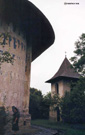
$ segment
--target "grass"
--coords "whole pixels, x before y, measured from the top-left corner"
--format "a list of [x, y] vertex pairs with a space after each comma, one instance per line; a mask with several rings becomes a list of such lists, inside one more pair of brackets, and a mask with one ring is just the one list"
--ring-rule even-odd
[[85, 135], [85, 124], [69, 124], [61, 122], [55, 122], [47, 120], [33, 120], [32, 119], [31, 124], [39, 126], [42, 126], [47, 128], [56, 129], [59, 131], [60, 131], [60, 135]]

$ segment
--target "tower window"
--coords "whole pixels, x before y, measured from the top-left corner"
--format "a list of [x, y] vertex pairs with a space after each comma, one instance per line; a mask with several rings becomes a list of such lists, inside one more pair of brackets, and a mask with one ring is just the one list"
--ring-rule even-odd
[[57, 94], [59, 94], [59, 89], [58, 84], [57, 82], [56, 87]]

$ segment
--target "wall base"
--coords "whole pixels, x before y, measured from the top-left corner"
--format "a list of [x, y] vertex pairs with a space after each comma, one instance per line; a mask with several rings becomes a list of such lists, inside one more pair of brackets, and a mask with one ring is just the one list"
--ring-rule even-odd
[[[16, 133], [21, 133], [27, 129], [31, 126], [31, 115], [29, 114], [23, 115], [25, 114], [21, 114], [19, 121], [19, 131]], [[14, 131], [12, 131], [12, 116], [10, 116], [10, 120], [6, 125], [4, 129], [5, 131], [5, 135], [8, 135], [10, 132], [10, 135], [13, 134]]]

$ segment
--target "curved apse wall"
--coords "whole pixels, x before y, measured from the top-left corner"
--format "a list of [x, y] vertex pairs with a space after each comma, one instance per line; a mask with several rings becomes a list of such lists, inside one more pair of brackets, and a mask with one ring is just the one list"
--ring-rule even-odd
[[[14, 63], [13, 65], [9, 63], [3, 63], [0, 70], [0, 106], [1, 106], [5, 105], [4, 106], [10, 109], [13, 105], [17, 107], [21, 110], [24, 108], [22, 108], [23, 102], [24, 91], [25, 75], [26, 58], [26, 42], [23, 38], [23, 35], [16, 34], [19, 32], [13, 32], [13, 28], [12, 25], [6, 26], [8, 25], [2, 24], [4, 25], [0, 24], [0, 34], [2, 33], [9, 32], [10, 36], [6, 42], [4, 46], [4, 48], [1, 44], [0, 47], [0, 53], [1, 55], [3, 51], [9, 51], [12, 56], [13, 56], [15, 60], [14, 59]], [[4, 36], [3, 35], [3, 39], [0, 39], [1, 40], [4, 40]]]

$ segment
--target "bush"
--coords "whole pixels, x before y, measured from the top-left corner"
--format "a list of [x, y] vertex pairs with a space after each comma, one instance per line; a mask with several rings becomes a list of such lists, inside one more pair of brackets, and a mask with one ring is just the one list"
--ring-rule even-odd
[[30, 88], [30, 101], [29, 108], [29, 112], [31, 115], [32, 120], [35, 119], [48, 119], [49, 117], [49, 110], [51, 99], [51, 93], [47, 93], [47, 95], [43, 96], [41, 91], [34, 88]]
[[85, 123], [85, 78], [81, 78], [77, 83], [72, 89], [72, 91], [68, 93], [69, 92], [66, 92], [64, 97], [62, 98], [61, 107], [62, 113], [62, 117], [63, 121], [71, 123]]
[[42, 106], [41, 108], [42, 100], [43, 97], [41, 91], [38, 90], [34, 88], [31, 88], [30, 91], [30, 101], [29, 108], [29, 112], [31, 115], [32, 120], [33, 119], [37, 119], [42, 118], [42, 110], [41, 112]]

